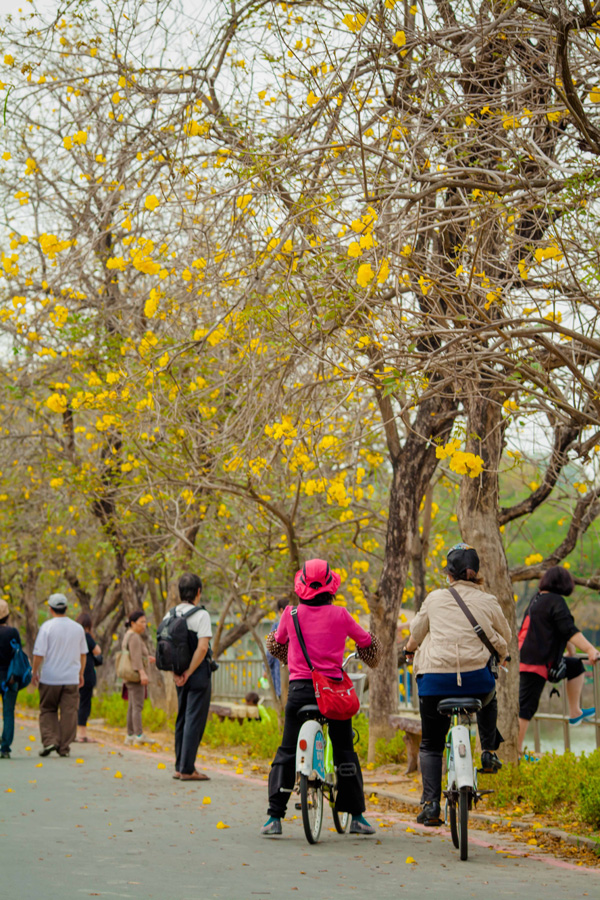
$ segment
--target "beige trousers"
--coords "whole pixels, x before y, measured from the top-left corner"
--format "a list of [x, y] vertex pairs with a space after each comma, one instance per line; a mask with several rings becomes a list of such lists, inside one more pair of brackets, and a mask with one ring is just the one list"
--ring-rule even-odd
[[69, 750], [70, 744], [76, 737], [79, 700], [79, 685], [48, 685], [40, 683], [39, 687], [40, 701], [39, 724], [43, 747], [53, 745], [58, 748], [59, 753], [66, 754]]
[[146, 691], [146, 687], [140, 683], [126, 682], [128, 694], [127, 727], [127, 734], [130, 736], [137, 736], [142, 734], [142, 712]]

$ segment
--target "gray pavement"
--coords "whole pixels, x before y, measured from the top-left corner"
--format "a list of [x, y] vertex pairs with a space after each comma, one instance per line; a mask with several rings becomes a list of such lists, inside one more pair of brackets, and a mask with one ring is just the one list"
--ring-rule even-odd
[[[70, 759], [38, 759], [39, 735], [28, 725], [18, 728], [12, 760], [0, 762], [0, 897], [4, 900], [72, 900], [89, 897], [171, 900], [267, 900], [302, 896], [323, 900], [369, 895], [372, 900], [390, 900], [402, 894], [454, 900], [458, 898], [519, 897], [528, 900], [565, 900], [600, 896], [600, 872], [551, 860], [515, 856], [529, 849], [474, 830], [469, 862], [461, 863], [448, 837], [428, 832], [407, 832], [410, 822], [398, 815], [381, 816], [375, 806], [368, 812], [370, 819], [381, 824], [375, 838], [340, 836], [329, 830], [333, 822], [327, 816], [319, 846], [307, 845], [299, 818], [285, 822], [283, 839], [261, 839], [256, 832], [266, 817], [266, 783], [233, 775], [232, 762], [218, 770], [205, 769], [212, 781], [185, 785], [172, 780], [172, 767], [165, 756], [96, 745], [73, 745]], [[230, 827], [217, 828], [219, 821]]]

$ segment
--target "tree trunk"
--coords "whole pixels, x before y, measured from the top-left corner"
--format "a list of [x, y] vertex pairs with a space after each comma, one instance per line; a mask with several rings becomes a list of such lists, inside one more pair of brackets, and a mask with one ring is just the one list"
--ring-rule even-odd
[[[370, 627], [382, 643], [382, 656], [378, 667], [369, 673], [369, 761], [374, 761], [376, 741], [382, 738], [388, 740], [395, 734], [389, 719], [398, 710], [398, 693], [397, 633], [398, 621], [414, 537], [417, 532], [420, 506], [437, 464], [435, 438], [446, 439], [452, 426], [456, 405], [454, 397], [440, 392], [423, 401], [402, 449], [396, 443], [397, 454], [394, 445], [394, 434], [388, 436], [393, 472], [388, 509], [388, 523], [383, 570], [378, 589], [372, 600]], [[385, 426], [389, 433], [389, 419]]]
[[38, 629], [38, 610], [36, 598], [36, 587], [40, 569], [36, 566], [28, 566], [23, 583], [22, 595], [25, 618], [25, 650], [31, 661], [33, 654], [33, 648]]
[[484, 459], [485, 469], [479, 478], [463, 477], [458, 508], [458, 518], [463, 539], [476, 548], [479, 555], [485, 590], [497, 597], [512, 631], [512, 638], [509, 650], [512, 660], [508, 666], [509, 674], [501, 672], [497, 684], [499, 711], [498, 726], [505, 740], [500, 752], [505, 760], [515, 762], [518, 754], [518, 701], [519, 675], [516, 615], [512, 584], [498, 521], [499, 495], [498, 471], [502, 453], [504, 430], [501, 401], [493, 394], [479, 394], [468, 398], [467, 450], [480, 455]]

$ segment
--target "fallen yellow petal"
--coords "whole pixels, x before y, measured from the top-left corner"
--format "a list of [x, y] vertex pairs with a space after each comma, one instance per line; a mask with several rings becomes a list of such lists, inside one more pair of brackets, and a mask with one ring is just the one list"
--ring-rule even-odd
[[36, 767], [39, 768], [43, 766], [43, 763], [39, 762], [41, 763], [36, 764]]
[[163, 763], [159, 762], [157, 765], [157, 768], [160, 769], [165, 769], [166, 767], [167, 766]]
[[219, 821], [216, 826], [217, 829], [226, 829], [230, 827], [228, 825], [221, 821]]
[[114, 778], [118, 778], [119, 779], [123, 777], [121, 772], [120, 771], [116, 771], [114, 775]]
[[4, 791], [7, 793], [11, 793], [15, 791], [14, 790], [10, 788], [8, 788]]
[[27, 746], [25, 747], [25, 751], [31, 751], [31, 747]]
[[407, 827], [406, 829], [406, 833], [416, 833], [415, 830], [410, 827]]
[[82, 764], [84, 763], [84, 759], [82, 758], [77, 758], [76, 761], [77, 764]]
[[31, 742], [35, 742], [36, 739], [35, 736], [31, 735], [30, 734], [29, 739]]
[[406, 864], [416, 864], [416, 860], [413, 857], [409, 856], [406, 859]]
[[205, 796], [202, 801], [203, 805], [210, 805], [211, 803], [211, 798], [207, 796]]

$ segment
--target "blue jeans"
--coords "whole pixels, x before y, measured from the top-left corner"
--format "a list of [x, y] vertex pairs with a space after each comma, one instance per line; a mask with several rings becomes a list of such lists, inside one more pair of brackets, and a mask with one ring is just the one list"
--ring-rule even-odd
[[270, 654], [267, 654], [267, 658], [275, 690], [276, 695], [279, 699], [281, 695], [281, 682], [280, 663], [278, 659]]
[[1, 694], [3, 706], [3, 728], [0, 746], [0, 752], [10, 752], [12, 743], [14, 738], [14, 729], [15, 707], [18, 691], [10, 688], [5, 693]]

